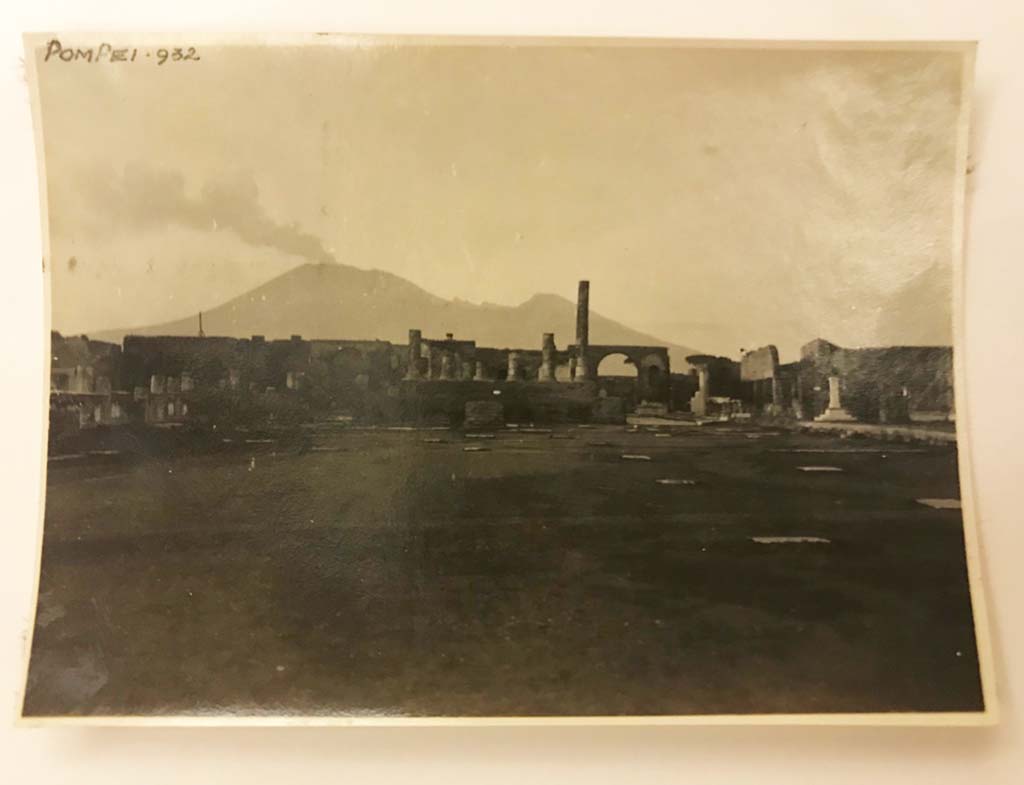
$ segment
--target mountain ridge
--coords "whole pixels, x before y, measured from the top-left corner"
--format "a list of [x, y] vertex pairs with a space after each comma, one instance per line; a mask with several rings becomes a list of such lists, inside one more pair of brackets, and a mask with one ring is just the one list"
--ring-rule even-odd
[[[409, 329], [421, 329], [425, 337], [440, 337], [447, 333], [477, 341], [478, 346], [540, 348], [543, 333], [555, 332], [556, 344], [563, 347], [574, 342], [576, 304], [558, 294], [539, 292], [516, 306], [446, 300], [393, 273], [338, 264], [309, 263], [292, 269], [203, 313], [204, 334], [237, 337], [263, 335], [269, 339], [300, 335], [308, 339], [376, 339], [405, 344]], [[686, 369], [685, 357], [700, 351], [656, 338], [591, 311], [590, 318], [590, 341], [595, 344], [667, 346], [674, 370]], [[148, 326], [100, 331], [90, 336], [94, 339], [120, 342], [125, 335], [193, 335], [198, 333], [198, 315]]]

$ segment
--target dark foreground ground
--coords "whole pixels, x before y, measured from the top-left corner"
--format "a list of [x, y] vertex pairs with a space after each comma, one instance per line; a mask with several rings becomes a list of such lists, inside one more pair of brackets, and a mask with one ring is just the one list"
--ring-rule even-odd
[[[958, 497], [955, 450], [735, 428], [679, 428], [670, 436], [612, 427], [501, 434], [489, 441], [439, 431], [319, 431], [304, 446], [235, 442], [216, 454], [140, 459], [106, 458], [50, 467], [39, 609], [25, 707], [26, 715], [104, 715], [220, 712], [431, 715], [654, 714], [973, 710], [982, 708], [959, 511], [923, 507], [915, 498]], [[820, 537], [828, 542], [760, 543], [752, 537]], [[802, 472], [805, 465], [840, 467], [842, 472]], [[693, 485], [659, 485], [658, 479], [694, 480]]]

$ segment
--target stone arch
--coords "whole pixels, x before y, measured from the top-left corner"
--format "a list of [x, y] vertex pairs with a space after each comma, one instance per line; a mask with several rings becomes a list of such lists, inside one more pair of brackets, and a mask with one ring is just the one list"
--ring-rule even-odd
[[636, 378], [640, 371], [635, 361], [628, 353], [621, 351], [611, 351], [601, 355], [599, 359], [595, 358], [596, 362], [594, 370], [597, 378], [612, 376]]
[[590, 377], [600, 383], [602, 376], [600, 366], [607, 357], [614, 355], [622, 355], [626, 362], [635, 368], [635, 387], [632, 395], [638, 403], [643, 401], [667, 403], [671, 400], [669, 357], [667, 349], [663, 347], [641, 346], [599, 345], [587, 347], [586, 356]]

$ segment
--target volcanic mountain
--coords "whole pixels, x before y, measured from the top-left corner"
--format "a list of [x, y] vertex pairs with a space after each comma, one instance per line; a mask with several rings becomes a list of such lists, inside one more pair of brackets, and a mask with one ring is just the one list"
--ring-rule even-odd
[[[300, 335], [306, 339], [321, 338], [379, 339], [404, 344], [410, 328], [422, 329], [424, 337], [442, 337], [447, 333], [476, 341], [479, 346], [540, 348], [542, 333], [553, 332], [560, 348], [574, 341], [576, 304], [558, 295], [540, 294], [515, 307], [442, 299], [391, 273], [336, 264], [308, 264], [296, 268], [203, 314], [203, 328], [206, 335], [241, 337], [263, 335], [269, 339]], [[637, 331], [591, 311], [590, 318], [590, 343], [668, 346], [674, 371], [686, 370], [685, 357], [699, 352]], [[196, 335], [198, 328], [197, 315], [185, 319], [146, 327], [105, 331], [89, 337], [118, 342], [127, 334], [150, 335]]]

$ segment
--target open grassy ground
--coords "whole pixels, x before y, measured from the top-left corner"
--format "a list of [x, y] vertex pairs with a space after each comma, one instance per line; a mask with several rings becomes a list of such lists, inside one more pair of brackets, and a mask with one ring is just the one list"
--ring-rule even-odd
[[[925, 508], [917, 497], [958, 497], [955, 450], [739, 428], [679, 428], [672, 436], [605, 426], [471, 439], [453, 432], [325, 429], [311, 434], [317, 448], [235, 443], [214, 454], [89, 462], [50, 468], [39, 608], [25, 714], [141, 714], [221, 712], [444, 715], [647, 714], [972, 710], [981, 706], [959, 511]], [[751, 537], [820, 537], [828, 542], [760, 543]], [[843, 472], [803, 473], [804, 465], [836, 466]], [[660, 485], [658, 479], [694, 480], [696, 484]]]

